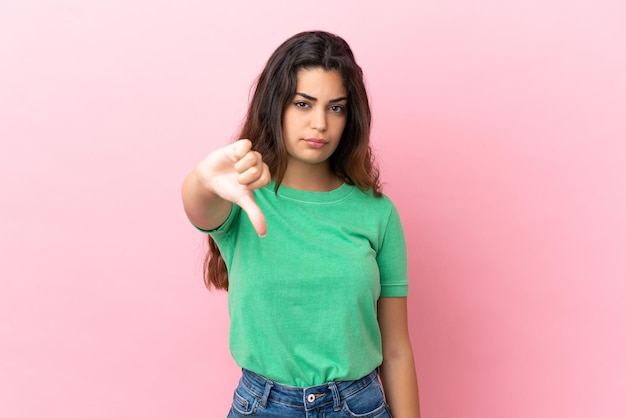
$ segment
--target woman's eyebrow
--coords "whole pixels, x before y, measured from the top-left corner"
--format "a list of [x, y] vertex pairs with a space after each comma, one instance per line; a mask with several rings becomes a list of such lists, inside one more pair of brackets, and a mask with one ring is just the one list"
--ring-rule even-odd
[[[312, 96], [300, 92], [296, 92], [296, 95], [302, 96], [304, 98], [311, 101], [317, 101], [318, 99]], [[341, 97], [329, 100], [329, 103], [335, 103], [340, 101], [347, 100], [347, 97], [343, 96]]]

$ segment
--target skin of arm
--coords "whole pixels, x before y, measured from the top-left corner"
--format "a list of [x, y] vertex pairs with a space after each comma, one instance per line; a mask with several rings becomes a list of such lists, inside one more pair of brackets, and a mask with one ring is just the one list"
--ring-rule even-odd
[[407, 314], [407, 297], [387, 297], [378, 299], [378, 319], [382, 337], [383, 361], [380, 374], [386, 398], [394, 418], [420, 418], [418, 387], [412, 349], [409, 336]]
[[220, 226], [227, 218], [231, 209], [231, 203], [221, 198], [216, 194], [209, 191], [202, 180], [198, 170], [194, 170], [184, 179], [182, 190], [182, 195], [183, 205], [188, 218], [196, 227], [206, 230], [211, 230]]

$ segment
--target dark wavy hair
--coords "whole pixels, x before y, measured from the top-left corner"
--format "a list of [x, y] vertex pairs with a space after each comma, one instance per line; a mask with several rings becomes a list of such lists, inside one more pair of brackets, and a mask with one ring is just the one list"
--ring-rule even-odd
[[[349, 45], [339, 36], [321, 31], [309, 31], [294, 35], [279, 46], [271, 56], [257, 80], [243, 125], [238, 137], [251, 140], [253, 149], [259, 152], [268, 166], [277, 191], [283, 179], [287, 166], [288, 156], [284, 142], [282, 128], [284, 111], [295, 95], [298, 72], [303, 69], [321, 68], [327, 71], [337, 71], [342, 77], [348, 98], [346, 124], [337, 148], [329, 160], [331, 170], [339, 177], [363, 190], [371, 190], [377, 198], [381, 196], [379, 173], [370, 148], [371, 113], [362, 70], [356, 62]], [[224, 261], [214, 240], [208, 236], [209, 249], [204, 262], [204, 278], [207, 288], [228, 289], [228, 272]]]

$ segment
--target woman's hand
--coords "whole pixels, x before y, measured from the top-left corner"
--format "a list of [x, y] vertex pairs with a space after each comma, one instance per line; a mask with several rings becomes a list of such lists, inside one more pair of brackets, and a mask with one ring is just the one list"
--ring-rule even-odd
[[264, 215], [254, 201], [253, 191], [269, 184], [271, 177], [268, 166], [263, 162], [262, 157], [258, 152], [251, 150], [252, 145], [250, 141], [245, 138], [234, 143], [214, 151], [203, 160], [187, 178], [183, 187], [183, 199], [187, 213], [193, 223], [203, 229], [208, 225], [212, 229], [219, 227], [226, 219], [230, 210], [230, 205], [224, 205], [223, 202], [231, 202], [240, 206], [247, 214], [256, 232], [263, 237], [266, 233], [266, 224]]

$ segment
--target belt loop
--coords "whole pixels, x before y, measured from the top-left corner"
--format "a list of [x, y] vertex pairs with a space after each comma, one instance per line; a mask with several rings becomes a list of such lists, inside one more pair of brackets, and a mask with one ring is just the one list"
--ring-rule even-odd
[[335, 383], [336, 382], [330, 382], [328, 385], [332, 393], [334, 402], [333, 408], [334, 406], [334, 411], [339, 411], [341, 407], [341, 399], [339, 391]]
[[271, 390], [274, 386], [273, 382], [270, 381], [266, 379], [265, 387], [264, 392], [261, 399], [259, 400], [259, 404], [262, 408], [266, 408], [267, 403]]

